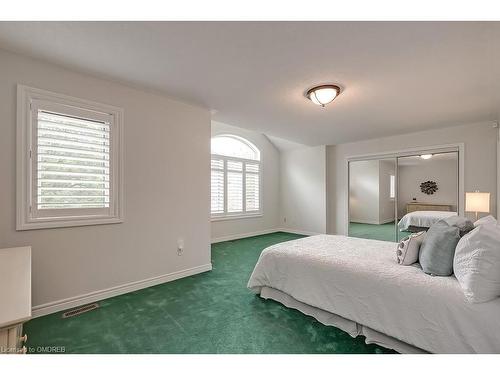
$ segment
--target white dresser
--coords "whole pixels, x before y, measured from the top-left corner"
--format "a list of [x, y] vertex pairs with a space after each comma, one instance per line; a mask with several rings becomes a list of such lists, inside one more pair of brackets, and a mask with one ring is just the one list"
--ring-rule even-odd
[[31, 318], [31, 247], [20, 247], [16, 248], [0, 249], [0, 354], [13, 353], [26, 353], [26, 349], [25, 344], [27, 340], [27, 336], [23, 335], [22, 325]]

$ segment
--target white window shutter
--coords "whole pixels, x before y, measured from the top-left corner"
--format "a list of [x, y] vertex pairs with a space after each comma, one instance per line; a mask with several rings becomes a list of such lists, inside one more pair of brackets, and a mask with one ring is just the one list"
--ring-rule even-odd
[[243, 212], [243, 176], [242, 172], [235, 172], [227, 171], [227, 193], [228, 197], [227, 201], [228, 207], [227, 212], [232, 213]]
[[260, 154], [259, 150], [249, 142], [237, 136], [226, 135], [212, 138], [211, 189], [211, 212], [214, 218], [221, 217], [239, 217], [247, 214], [254, 216], [261, 213], [261, 177]]
[[18, 131], [17, 142], [18, 178], [16, 230], [24, 230], [118, 223], [123, 222], [123, 109], [108, 105], [22, 85], [17, 86]]
[[86, 120], [39, 110], [37, 115], [36, 138], [36, 171], [35, 176], [36, 206], [38, 210], [51, 209], [99, 208], [108, 208], [110, 204], [110, 123]]
[[260, 207], [259, 192], [260, 188], [259, 179], [259, 175], [255, 173], [246, 173], [246, 211], [251, 212], [255, 211], [259, 211]]
[[219, 159], [212, 159], [211, 162], [211, 210], [212, 214], [220, 214], [224, 213], [224, 161]]

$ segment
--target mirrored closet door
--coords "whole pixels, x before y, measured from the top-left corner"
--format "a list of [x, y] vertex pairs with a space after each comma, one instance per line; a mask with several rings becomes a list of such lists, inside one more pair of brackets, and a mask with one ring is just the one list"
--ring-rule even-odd
[[433, 224], [441, 219], [457, 215], [460, 209], [459, 188], [459, 151], [443, 149], [439, 152], [414, 154], [408, 153], [392, 157], [376, 158], [361, 160], [349, 160], [348, 165], [348, 236], [388, 241], [398, 241], [414, 232], [426, 230]]
[[360, 160], [349, 161], [348, 168], [349, 183], [348, 212], [348, 236], [388, 241], [396, 241], [395, 221], [397, 184], [396, 169], [396, 158]]
[[414, 232], [426, 230], [433, 224], [441, 219], [456, 215], [459, 211], [459, 168], [458, 151], [397, 157], [398, 170], [397, 214], [398, 218], [398, 238], [403, 238]]

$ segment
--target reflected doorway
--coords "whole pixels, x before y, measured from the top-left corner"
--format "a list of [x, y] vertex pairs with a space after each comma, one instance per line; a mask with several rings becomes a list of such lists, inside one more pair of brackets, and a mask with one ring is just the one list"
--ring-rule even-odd
[[396, 230], [396, 201], [397, 189], [396, 158], [388, 158], [386, 159], [358, 160], [349, 162], [349, 223], [348, 232], [349, 236], [363, 238], [387, 241], [397, 241]]

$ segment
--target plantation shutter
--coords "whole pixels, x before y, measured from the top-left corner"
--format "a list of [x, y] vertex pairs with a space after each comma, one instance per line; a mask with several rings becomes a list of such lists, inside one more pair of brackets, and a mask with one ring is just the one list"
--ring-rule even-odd
[[38, 110], [36, 130], [36, 148], [35, 203], [38, 210], [52, 209], [97, 208], [108, 208], [110, 204], [110, 123], [79, 118]]
[[243, 163], [237, 161], [227, 160], [227, 203], [228, 207], [227, 211], [231, 213], [243, 212]]
[[211, 143], [211, 214], [214, 219], [248, 216], [256, 216], [262, 213], [261, 200], [261, 172], [260, 151], [252, 144], [241, 137], [230, 135], [220, 135], [212, 138]]
[[255, 211], [259, 211], [260, 207], [260, 200], [259, 193], [260, 189], [259, 172], [259, 164], [251, 164], [247, 162], [246, 165], [245, 188], [246, 198], [246, 211], [249, 212]]
[[220, 159], [212, 159], [211, 162], [211, 210], [212, 214], [219, 214], [224, 213], [224, 161]]

